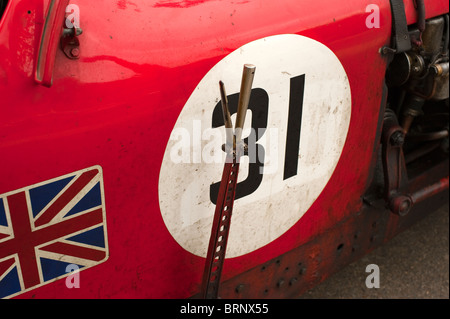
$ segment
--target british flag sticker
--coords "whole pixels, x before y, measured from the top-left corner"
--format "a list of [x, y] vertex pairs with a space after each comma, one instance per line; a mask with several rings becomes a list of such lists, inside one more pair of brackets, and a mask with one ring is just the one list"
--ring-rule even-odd
[[9, 298], [22, 293], [49, 283], [72, 274], [66, 271], [69, 265], [76, 265], [81, 271], [99, 264], [107, 260], [109, 255], [107, 236], [105, 207], [102, 170], [100, 166], [95, 166], [80, 171], [0, 195], [0, 298]]

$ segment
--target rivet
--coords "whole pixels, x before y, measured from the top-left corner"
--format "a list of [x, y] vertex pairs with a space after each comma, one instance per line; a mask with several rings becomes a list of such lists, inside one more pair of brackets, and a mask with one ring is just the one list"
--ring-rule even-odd
[[293, 286], [298, 280], [299, 279], [295, 277], [291, 279], [289, 283], [290, 286]]
[[239, 284], [235, 289], [236, 293], [241, 293], [243, 290], [245, 286], [243, 285], [245, 284]]
[[70, 52], [73, 57], [79, 57], [80, 53], [80, 50], [77, 48], [72, 48]]

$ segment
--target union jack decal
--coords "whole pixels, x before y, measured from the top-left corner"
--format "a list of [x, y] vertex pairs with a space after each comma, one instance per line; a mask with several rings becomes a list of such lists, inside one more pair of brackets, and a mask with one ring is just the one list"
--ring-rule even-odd
[[11, 192], [0, 195], [0, 298], [10, 297], [52, 282], [71, 274], [66, 272], [66, 266], [74, 264], [83, 270], [106, 261], [109, 255], [107, 239], [102, 170], [100, 166], [95, 166], [90, 168]]

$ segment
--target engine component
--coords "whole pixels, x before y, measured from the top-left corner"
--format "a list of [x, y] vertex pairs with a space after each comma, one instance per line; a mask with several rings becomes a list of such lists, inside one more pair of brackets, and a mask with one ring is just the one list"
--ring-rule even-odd
[[386, 74], [386, 82], [389, 87], [401, 87], [399, 106], [397, 113], [400, 117], [402, 127], [405, 133], [409, 132], [415, 118], [423, 114], [422, 109], [428, 100], [441, 101], [449, 98], [448, 30], [448, 15], [435, 18], [425, 21], [425, 28], [421, 27], [410, 31], [413, 35], [418, 30], [420, 34], [420, 40], [417, 40], [417, 36], [412, 36], [418, 41], [413, 41], [414, 46], [411, 50], [396, 55], [389, 67]]
[[413, 51], [396, 54], [393, 61], [390, 65], [387, 71], [386, 77], [387, 85], [393, 87], [401, 86], [406, 83], [407, 83], [410, 78], [417, 78], [423, 75], [425, 68], [425, 62], [422, 56]]
[[449, 61], [442, 63], [438, 63], [432, 66], [432, 68], [435, 74], [434, 79], [434, 85], [435, 87], [433, 97], [432, 95], [433, 100], [442, 100], [450, 98], [449, 97]]
[[432, 19], [427, 20], [425, 25], [425, 29], [422, 36], [423, 41], [422, 46], [425, 55], [429, 57], [437, 54], [441, 52], [441, 46], [442, 38], [444, 30], [444, 17], [443, 16]]
[[407, 176], [404, 156], [402, 148], [404, 141], [404, 133], [402, 129], [398, 124], [397, 118], [392, 110], [387, 109], [384, 118], [384, 122], [382, 136], [382, 153], [385, 182], [385, 192], [384, 197], [390, 208], [393, 213], [402, 216], [406, 215], [410, 210], [413, 204], [411, 198], [408, 194], [404, 193], [408, 183], [408, 176]]

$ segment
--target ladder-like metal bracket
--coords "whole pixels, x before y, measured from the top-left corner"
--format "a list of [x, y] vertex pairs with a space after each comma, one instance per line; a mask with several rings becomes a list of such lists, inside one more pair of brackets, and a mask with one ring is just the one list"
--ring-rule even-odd
[[203, 276], [201, 291], [201, 297], [208, 299], [213, 299], [218, 298], [219, 286], [221, 276], [224, 263], [232, 213], [233, 209], [238, 176], [240, 159], [244, 154], [245, 150], [245, 146], [242, 140], [242, 129], [245, 121], [245, 117], [248, 107], [255, 70], [255, 66], [246, 64], [244, 67], [241, 85], [235, 129], [233, 130], [224, 83], [219, 82], [221, 97], [223, 114], [226, 131], [226, 139], [225, 150], [227, 154], [217, 199], [213, 222]]

